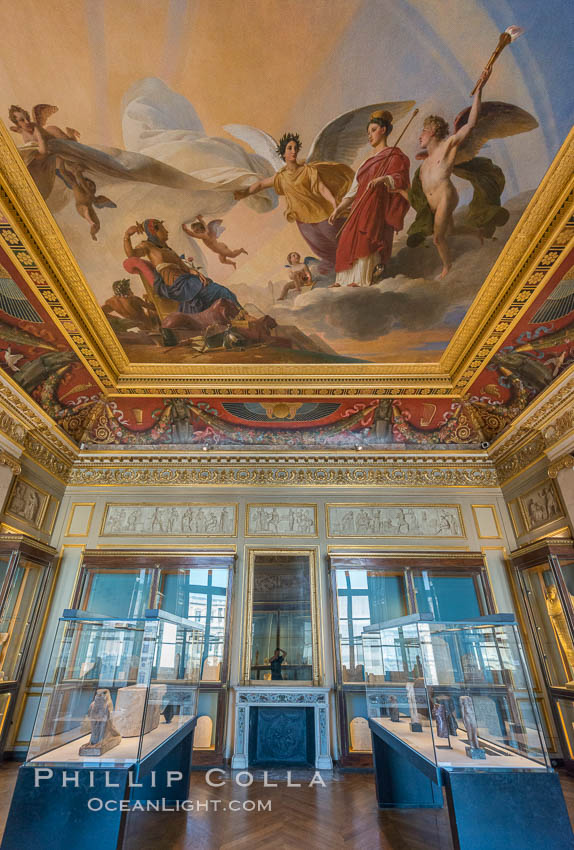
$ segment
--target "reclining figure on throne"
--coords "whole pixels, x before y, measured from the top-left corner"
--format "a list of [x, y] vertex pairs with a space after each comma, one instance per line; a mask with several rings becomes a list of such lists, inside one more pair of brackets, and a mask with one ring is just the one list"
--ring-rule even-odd
[[[127, 259], [123, 265], [129, 273], [139, 273], [147, 289], [160, 300], [166, 299], [179, 303], [179, 309], [162, 316], [162, 327], [172, 329], [197, 329], [212, 323], [229, 324], [232, 319], [244, 313], [236, 296], [229, 288], [216, 283], [178, 255], [168, 244], [168, 231], [162, 221], [150, 218], [127, 229], [124, 235], [124, 249]], [[137, 233], [145, 237], [136, 247], [132, 243], [132, 238]]]

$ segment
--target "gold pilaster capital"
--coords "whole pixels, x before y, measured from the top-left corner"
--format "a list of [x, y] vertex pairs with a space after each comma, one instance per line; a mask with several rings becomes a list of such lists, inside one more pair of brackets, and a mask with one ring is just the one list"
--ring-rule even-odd
[[564, 469], [574, 469], [574, 455], [570, 454], [566, 454], [551, 463], [548, 469], [548, 476], [553, 479], [557, 478], [560, 471]]
[[10, 468], [15, 476], [19, 475], [21, 472], [21, 465], [19, 461], [11, 454], [4, 450], [0, 450], [0, 466], [6, 466]]

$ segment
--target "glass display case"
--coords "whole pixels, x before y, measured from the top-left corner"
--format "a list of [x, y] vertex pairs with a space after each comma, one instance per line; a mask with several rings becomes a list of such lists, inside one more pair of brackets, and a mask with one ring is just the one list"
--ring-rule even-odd
[[547, 538], [512, 552], [512, 561], [529, 622], [556, 727], [560, 736], [562, 754], [570, 770], [574, 770], [574, 727], [571, 720], [574, 715], [574, 540]]
[[110, 617], [140, 617], [145, 609], [155, 607], [202, 624], [205, 630], [198, 703], [198, 723], [194, 738], [194, 765], [221, 765], [224, 761], [228, 693], [227, 688], [229, 669], [229, 637], [235, 554], [229, 551], [198, 550], [85, 550], [73, 604], [78, 608]]
[[127, 765], [143, 759], [196, 718], [199, 680], [204, 634], [203, 626], [157, 610], [147, 610], [144, 617], [122, 620], [90, 615], [83, 611], [67, 610], [60, 620], [26, 761], [35, 764], [76, 762], [90, 765], [105, 760], [106, 764]]
[[2, 842], [2, 850], [36, 846], [40, 833], [44, 850], [58, 850], [62, 847], [120, 848], [140, 811], [158, 811], [160, 806], [185, 801], [188, 793], [204, 637], [203, 626], [157, 609], [148, 609], [138, 618], [117, 619], [69, 609], [60, 618], [26, 762], [20, 767]]
[[16, 709], [29, 667], [34, 635], [39, 626], [46, 594], [52, 575], [52, 566], [57, 550], [22, 535], [0, 534], [0, 756], [5, 748], [11, 720]]
[[517, 625], [510, 615], [493, 615], [472, 620], [436, 621], [428, 613], [400, 618], [381, 625], [366, 627], [362, 633], [366, 681], [366, 695], [369, 717], [437, 767], [452, 770], [477, 768], [484, 769], [548, 770], [550, 766], [531, 686], [525, 664]]
[[332, 610], [335, 641], [335, 666], [341, 753], [340, 764], [350, 767], [366, 767], [372, 765], [370, 732], [368, 733], [362, 634], [365, 627], [415, 612], [433, 613], [437, 619], [447, 619], [455, 612], [457, 617], [472, 618], [494, 611], [492, 593], [484, 558], [481, 553], [452, 552], [365, 553], [333, 552], [329, 556], [333, 606]]

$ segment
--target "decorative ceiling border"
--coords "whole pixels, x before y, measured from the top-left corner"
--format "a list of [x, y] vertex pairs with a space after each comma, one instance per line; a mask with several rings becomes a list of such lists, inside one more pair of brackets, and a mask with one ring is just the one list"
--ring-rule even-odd
[[70, 341], [72, 347], [80, 359], [103, 389], [113, 389], [114, 385], [109, 373], [104, 369], [99, 358], [72, 317], [69, 308], [64, 302], [46, 273], [41, 270], [34, 256], [35, 252], [23, 242], [6, 212], [6, 196], [0, 185], [0, 198], [2, 202], [0, 222], [0, 237], [9, 256], [18, 270], [45, 307], [50, 313], [55, 323]]
[[21, 449], [24, 456], [38, 464], [62, 482], [66, 483], [72, 466], [78, 455], [78, 449], [72, 441], [59, 431], [50, 418], [46, 416], [34, 402], [23, 395], [19, 389], [12, 388], [8, 379], [0, 374], [0, 432]]
[[574, 238], [574, 128], [569, 134], [519, 221], [445, 353], [441, 363], [453, 378], [453, 390], [463, 393], [477, 376], [504, 337], [519, 320], [569, 251]]
[[334, 453], [286, 456], [233, 454], [212, 456], [183, 454], [159, 455], [155, 453], [127, 454], [120, 459], [111, 455], [91, 455], [84, 453], [71, 469], [68, 481], [70, 486], [107, 487], [165, 486], [238, 487], [351, 487], [355, 488], [389, 486], [404, 487], [499, 487], [496, 471], [484, 452], [435, 456], [427, 455], [364, 455]]
[[[516, 274], [515, 279], [517, 284], [509, 302], [500, 314], [499, 304], [492, 310], [488, 322], [483, 326], [482, 337], [476, 345], [466, 353], [465, 361], [468, 365], [460, 367], [465, 371], [458, 370], [459, 377], [453, 379], [453, 388], [455, 392], [463, 394], [469, 390], [470, 386], [485, 367], [490, 359], [496, 352], [499, 345], [522, 317], [525, 312], [544, 288], [561, 263], [574, 247], [574, 216], [571, 216], [564, 226], [543, 246], [542, 255], [532, 271], [526, 275]], [[574, 190], [565, 209], [570, 213], [574, 199]], [[474, 304], [469, 310], [469, 314], [473, 313]], [[533, 249], [532, 254], [541, 253]], [[488, 334], [486, 341], [483, 337]]]
[[5, 244], [83, 360], [103, 387], [119, 394], [152, 395], [305, 396], [435, 396], [461, 394], [478, 375], [506, 333], [524, 312], [567, 251], [571, 231], [565, 224], [573, 214], [574, 199], [573, 189], [574, 131], [568, 136], [478, 295], [439, 363], [419, 364], [345, 364], [325, 365], [299, 364], [294, 377], [292, 364], [253, 366], [236, 365], [220, 367], [182, 365], [130, 364], [116, 339], [5, 127], [0, 123], [0, 182], [8, 224], [4, 229]]
[[546, 390], [539, 395], [499, 438], [495, 440], [490, 448], [489, 455], [496, 468], [501, 484], [507, 484], [545, 456], [562, 441], [570, 435], [574, 435], [574, 364]]

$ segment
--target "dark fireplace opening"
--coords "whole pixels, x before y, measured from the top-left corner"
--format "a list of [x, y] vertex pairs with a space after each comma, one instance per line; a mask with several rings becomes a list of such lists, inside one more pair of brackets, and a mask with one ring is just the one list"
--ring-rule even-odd
[[272, 767], [281, 766], [306, 766], [313, 767], [315, 762], [314, 708], [260, 707], [251, 707], [249, 723], [249, 746], [248, 757], [250, 766]]

